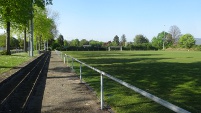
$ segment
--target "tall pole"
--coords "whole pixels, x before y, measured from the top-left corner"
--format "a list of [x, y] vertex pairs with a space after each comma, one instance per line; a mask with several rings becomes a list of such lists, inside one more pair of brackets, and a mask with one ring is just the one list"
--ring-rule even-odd
[[[30, 21], [31, 26], [30, 24], [30, 31], [31, 29], [30, 34], [31, 34], [30, 41], [30, 57], [33, 57], [33, 32], [34, 28], [33, 23], [33, 15], [34, 15], [32, 10], [31, 14], [32, 14], [31, 23]], [[32, 2], [32, 8], [33, 9], [34, 1], [34, 0]]]

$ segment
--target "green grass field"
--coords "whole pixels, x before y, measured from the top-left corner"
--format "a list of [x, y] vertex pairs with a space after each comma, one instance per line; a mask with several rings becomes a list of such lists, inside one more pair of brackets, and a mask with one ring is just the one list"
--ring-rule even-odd
[[[109, 74], [133, 85], [144, 90], [161, 98], [170, 102], [191, 112], [201, 112], [201, 75], [201, 52], [188, 51], [121, 51], [112, 51], [110, 52], [106, 51], [90, 52], [76, 51], [72, 52], [64, 52], [84, 62]], [[150, 113], [173, 112], [168, 109], [144, 97], [125, 87], [118, 84], [104, 76], [104, 98], [106, 102], [110, 105], [115, 112], [120, 113], [146, 112]], [[97, 73], [86, 67], [83, 67], [82, 73], [85, 81], [99, 94], [100, 92], [100, 75]], [[77, 63], [74, 68], [78, 74], [79, 72], [79, 64]]]
[[[17, 53], [10, 55], [0, 55], [0, 74], [9, 70], [12, 68], [17, 66], [25, 62], [26, 61], [28, 61], [31, 57], [28, 56], [28, 53], [24, 53], [24, 52], [22, 53]], [[39, 54], [35, 54], [36, 56]]]

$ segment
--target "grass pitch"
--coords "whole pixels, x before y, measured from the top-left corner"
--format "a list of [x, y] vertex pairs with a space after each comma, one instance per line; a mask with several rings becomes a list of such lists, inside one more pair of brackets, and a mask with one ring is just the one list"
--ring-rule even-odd
[[[97, 51], [91, 52], [75, 51], [73, 52], [65, 52], [65, 53], [74, 57], [88, 64], [109, 74], [133, 85], [144, 90], [161, 98], [170, 102], [191, 112], [201, 112], [201, 75], [201, 52], [187, 51], [121, 51]], [[125, 87], [118, 84], [104, 76], [104, 98], [107, 104], [109, 104], [115, 112], [121, 113], [144, 112], [154, 113], [169, 112], [173, 112], [166, 108], [144, 97]], [[100, 90], [100, 76], [101, 75], [86, 67], [83, 67], [82, 74], [84, 79], [99, 94]], [[79, 64], [75, 64], [76, 66], [74, 67], [77, 73], [79, 73]]]

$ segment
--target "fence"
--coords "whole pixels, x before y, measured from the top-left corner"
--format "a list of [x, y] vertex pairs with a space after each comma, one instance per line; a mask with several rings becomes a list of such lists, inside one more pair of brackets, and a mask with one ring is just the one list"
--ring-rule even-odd
[[17, 49], [15, 50], [11, 50], [11, 54], [24, 52], [25, 51], [21, 49]]
[[101, 90], [100, 94], [101, 102], [101, 110], [103, 109], [104, 103], [103, 86], [104, 85], [103, 82], [103, 76], [105, 76], [128, 88], [129, 88], [134, 91], [152, 100], [161, 105], [162, 105], [167, 108], [175, 112], [180, 113], [190, 113], [190, 112], [175, 105], [173, 105], [173, 104], [158, 97], [147, 92], [132, 85], [125, 82], [110, 75], [89, 65], [80, 61], [79, 60], [68, 55], [64, 54], [61, 52], [56, 50], [56, 53], [64, 60], [64, 64], [67, 60], [67, 64], [69, 64], [69, 60], [70, 58], [72, 62], [71, 63], [71, 67], [73, 70], [73, 62], [75, 61], [79, 63], [80, 63], [80, 82], [82, 82], [82, 65], [83, 65], [99, 73], [100, 73], [100, 84]]

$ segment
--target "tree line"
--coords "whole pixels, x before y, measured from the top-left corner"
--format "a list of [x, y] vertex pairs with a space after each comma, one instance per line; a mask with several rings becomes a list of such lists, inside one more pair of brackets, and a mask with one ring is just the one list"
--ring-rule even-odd
[[[200, 50], [201, 47], [195, 45], [195, 40], [192, 34], [186, 34], [182, 35], [180, 30], [176, 25], [172, 25], [174, 26], [171, 26], [169, 32], [161, 31], [163, 32], [158, 33], [158, 35], [154, 37], [153, 37], [151, 41], [145, 36], [141, 34], [136, 35], [133, 39], [133, 42], [127, 42], [126, 35], [124, 34], [120, 37], [117, 35], [114, 36], [113, 41], [103, 42], [92, 40], [80, 39], [82, 40], [76, 39], [74, 39], [70, 41], [65, 40], [63, 36], [64, 35], [59, 35], [59, 36], [55, 41], [52, 46], [52, 49], [67, 50], [99, 50], [97, 49], [104, 50], [108, 50], [106, 49], [110, 46], [122, 46], [124, 50], [160, 50], [170, 48], [184, 48], [189, 49], [195, 47], [193, 48], [197, 48]], [[90, 45], [91, 46], [86, 46], [86, 45]]]
[[[31, 27], [31, 20], [33, 20], [34, 26], [34, 39], [35, 49], [39, 49], [41, 45], [44, 41], [55, 39], [53, 38], [56, 37], [57, 33], [56, 23], [54, 17], [57, 15], [53, 14], [49, 17], [47, 8], [46, 10], [46, 5], [50, 5], [52, 4], [52, 0], [7, 0], [1, 0], [0, 3], [0, 28], [4, 29], [7, 31], [3, 33], [5, 34], [0, 34], [0, 47], [5, 47], [6, 49], [5, 53], [6, 55], [10, 55], [11, 54], [10, 49], [15, 48], [19, 48], [23, 47], [24, 51], [27, 52], [27, 47], [28, 43], [27, 41], [27, 37], [30, 37]], [[17, 35], [18, 37], [17, 39], [13, 37], [13, 35]]]
[[[12, 0], [8, 0], [4, 2], [0, 1], [0, 27], [7, 30], [5, 34], [0, 34], [0, 47], [6, 47], [6, 54], [10, 54], [10, 49], [20, 48], [27, 52], [28, 44], [27, 37], [30, 37], [30, 19], [34, 18], [34, 46], [35, 50], [40, 50], [43, 48], [50, 47], [48, 49], [71, 50], [106, 50], [110, 46], [122, 46], [124, 50], [160, 50], [168, 48], [185, 48], [189, 49], [190, 48], [195, 47], [195, 41], [194, 37], [190, 34], [186, 34], [182, 35], [180, 29], [175, 25], [171, 26], [169, 32], [161, 31], [157, 36], [153, 37], [151, 41], [145, 36], [141, 34], [137, 34], [133, 39], [133, 42], [127, 42], [126, 35], [124, 34], [120, 37], [117, 35], [114, 36], [112, 41], [103, 42], [94, 40], [78, 39], [74, 39], [70, 41], [65, 39], [62, 34], [58, 35], [57, 26], [55, 21], [58, 14], [57, 13], [47, 14], [50, 12], [44, 7], [49, 4], [53, 4], [51, 0], [35, 0], [34, 7], [31, 7], [32, 1], [23, 0], [18, 2], [18, 1], [13, 2]], [[10, 34], [16, 34], [18, 38], [15, 38]], [[32, 11], [34, 11], [34, 15], [31, 14]], [[200, 46], [197, 47], [200, 48]]]

